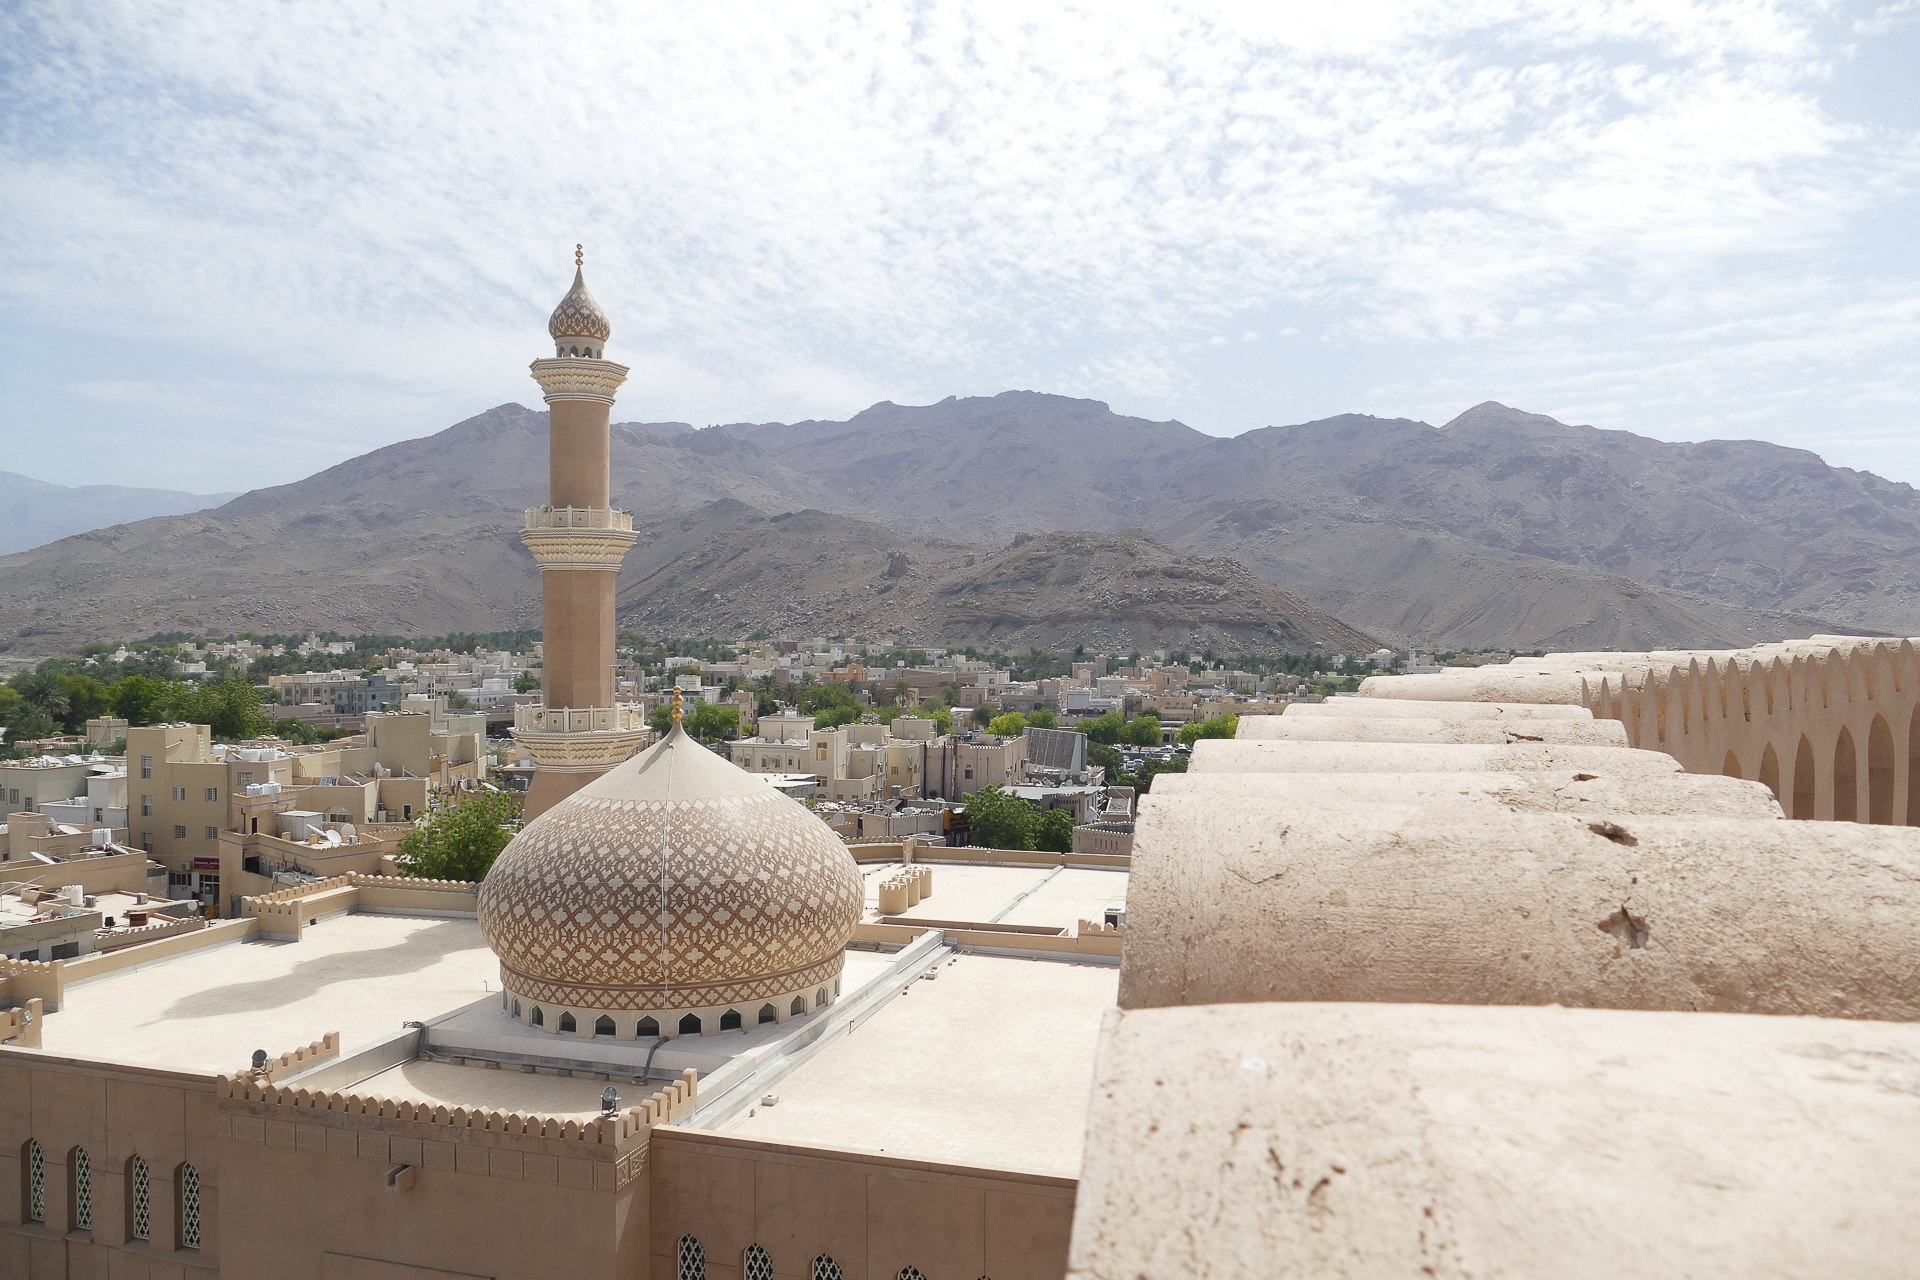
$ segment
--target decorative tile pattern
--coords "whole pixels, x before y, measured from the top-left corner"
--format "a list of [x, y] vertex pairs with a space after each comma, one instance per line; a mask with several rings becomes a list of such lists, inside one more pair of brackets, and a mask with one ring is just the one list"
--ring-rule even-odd
[[582, 270], [577, 267], [575, 280], [549, 319], [549, 334], [556, 342], [568, 338], [586, 338], [603, 343], [610, 335], [610, 323], [604, 311], [585, 284]]
[[704, 1251], [699, 1241], [690, 1235], [679, 1238], [677, 1254], [677, 1280], [705, 1280], [705, 1264]]
[[626, 1012], [711, 1008], [829, 984], [844, 964], [844, 946], [861, 914], [864, 885], [845, 846], [806, 809], [770, 789], [763, 794], [680, 801], [641, 801], [577, 794], [519, 834], [489, 872], [476, 900], [479, 922], [489, 945], [501, 959], [503, 983], [516, 995], [550, 1007]]
[[201, 1197], [200, 1176], [194, 1165], [186, 1164], [181, 1167], [179, 1192], [181, 1203], [180, 1230], [182, 1248], [196, 1250], [201, 1247]]
[[744, 1252], [743, 1266], [744, 1280], [773, 1280], [773, 1272], [770, 1257], [764, 1248], [755, 1243], [749, 1245]]
[[835, 1259], [828, 1255], [823, 1254], [816, 1257], [812, 1262], [811, 1273], [812, 1280], [844, 1280], [842, 1269]]
[[144, 1158], [135, 1155], [130, 1162], [132, 1218], [130, 1234], [134, 1239], [146, 1241], [151, 1239], [151, 1186], [150, 1171]]
[[27, 1215], [28, 1221], [45, 1223], [46, 1214], [45, 1161], [44, 1150], [36, 1140], [30, 1139], [27, 1145], [28, 1196]]

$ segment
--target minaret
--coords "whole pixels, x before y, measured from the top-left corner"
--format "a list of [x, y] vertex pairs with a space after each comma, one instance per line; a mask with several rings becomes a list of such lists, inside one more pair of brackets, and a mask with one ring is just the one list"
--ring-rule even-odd
[[576, 274], [572, 287], [549, 318], [555, 357], [534, 360], [530, 367], [550, 407], [548, 503], [527, 511], [521, 538], [541, 567], [543, 598], [543, 704], [516, 708], [515, 736], [533, 758], [537, 770], [524, 810], [530, 820], [637, 751], [651, 736], [637, 707], [615, 703], [615, 578], [621, 559], [635, 540], [631, 514], [610, 507], [609, 411], [629, 369], [602, 358], [611, 327], [584, 281], [581, 246], [576, 246]]

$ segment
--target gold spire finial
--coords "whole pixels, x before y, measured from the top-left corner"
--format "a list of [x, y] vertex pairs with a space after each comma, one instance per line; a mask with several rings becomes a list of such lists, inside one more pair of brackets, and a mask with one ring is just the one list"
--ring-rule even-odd
[[576, 264], [577, 270], [583, 266], [583, 244], [576, 244]]
[[682, 690], [676, 686], [673, 690], [671, 720], [676, 727], [682, 723], [684, 715], [683, 707], [684, 703]]

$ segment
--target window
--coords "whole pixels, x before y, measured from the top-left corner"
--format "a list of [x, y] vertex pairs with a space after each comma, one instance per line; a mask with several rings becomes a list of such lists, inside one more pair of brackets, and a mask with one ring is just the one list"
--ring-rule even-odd
[[764, 1024], [777, 1021], [777, 1011], [772, 1003], [762, 1005], [756, 1020], [760, 1024]]
[[180, 1248], [186, 1250], [198, 1250], [201, 1244], [200, 1217], [200, 1177], [194, 1165], [184, 1163], [180, 1166], [177, 1183], [179, 1198], [179, 1228]]
[[243, 787], [253, 785], [254, 781], [254, 773], [251, 771], [238, 771], [236, 775], [236, 784]]
[[151, 816], [153, 811], [152, 798], [150, 794], [143, 794], [140, 798], [140, 816], [146, 817]]
[[79, 943], [75, 941], [61, 943], [54, 943], [51, 949], [51, 959], [58, 960], [74, 958], [79, 955]]
[[926, 1280], [925, 1275], [915, 1267], [909, 1265], [901, 1269], [897, 1275], [897, 1280]]
[[175, 839], [186, 839], [186, 826], [177, 824], [173, 828], [173, 835]]
[[172, 797], [175, 802], [184, 802], [186, 799], [186, 787], [176, 787], [172, 789]]
[[680, 1019], [679, 1032], [683, 1035], [695, 1035], [702, 1034], [702, 1021], [697, 1015], [689, 1014]]
[[790, 1014], [794, 1016], [804, 1015], [806, 1012], [806, 1006], [804, 997], [800, 996], [796, 996], [793, 1000], [790, 1007]]
[[814, 1004], [816, 1008], [824, 1005], [827, 1000], [826, 991], [824, 987], [817, 991], [814, 1000]]
[[544, 1021], [543, 1012], [540, 1007], [536, 1006], [532, 1008], [531, 1024], [535, 1026], [544, 1026]]
[[570, 1012], [563, 1012], [560, 1017], [558, 1025], [558, 1030], [563, 1033], [572, 1033], [576, 1031], [577, 1027], [574, 1017]]
[[773, 1274], [770, 1257], [764, 1248], [755, 1243], [748, 1246], [744, 1252], [743, 1261], [743, 1280], [772, 1280]]
[[45, 1176], [45, 1161], [44, 1152], [37, 1140], [28, 1139], [23, 1152], [27, 1193], [26, 1216], [28, 1221], [44, 1223], [46, 1211]]
[[844, 1280], [841, 1267], [832, 1257], [823, 1254], [816, 1257], [812, 1262], [811, 1273], [812, 1280]]
[[511, 1008], [513, 1017], [517, 1020], [522, 1016], [520, 1003], [517, 998], [513, 1000]]
[[705, 1280], [705, 1266], [704, 1251], [698, 1240], [689, 1235], [680, 1237], [677, 1249], [677, 1280]]
[[72, 1183], [72, 1213], [73, 1229], [77, 1231], [90, 1231], [92, 1227], [92, 1188], [90, 1155], [84, 1148], [75, 1148], [70, 1159]]
[[13, 804], [18, 804], [20, 800], [20, 794], [17, 788], [10, 789], [8, 803]]
[[596, 1019], [594, 1035], [599, 1036], [613, 1037], [616, 1033], [614, 1019], [608, 1015], [601, 1015]]
[[216, 802], [218, 799], [218, 788], [214, 787], [209, 787], [204, 789], [204, 798], [206, 802]]
[[153, 775], [152, 772], [153, 758], [149, 755], [141, 756], [140, 773], [141, 779], [151, 779]]
[[151, 832], [143, 832], [140, 837], [140, 842], [143, 852], [151, 854], [153, 851], [153, 836]]
[[150, 1240], [151, 1227], [150, 1182], [150, 1172], [144, 1159], [136, 1155], [130, 1158], [128, 1166], [129, 1221], [131, 1237], [143, 1241]]
[[218, 836], [218, 827], [213, 825], [209, 825], [204, 828], [205, 834], [204, 838], [208, 840], [216, 840]]
[[658, 1037], [660, 1034], [659, 1023], [652, 1017], [643, 1017], [636, 1025], [636, 1035], [640, 1037]]

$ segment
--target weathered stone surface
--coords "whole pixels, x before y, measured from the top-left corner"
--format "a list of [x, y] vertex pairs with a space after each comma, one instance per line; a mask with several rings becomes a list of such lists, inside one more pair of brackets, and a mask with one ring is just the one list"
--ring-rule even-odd
[[1683, 773], [1679, 763], [1666, 754], [1620, 747], [1519, 744], [1514, 745], [1386, 743], [1205, 739], [1195, 742], [1189, 770], [1196, 772], [1388, 773], [1567, 770], [1611, 776], [1617, 774], [1655, 775]]
[[1587, 816], [1630, 814], [1773, 821], [1784, 817], [1771, 792], [1762, 784], [1721, 777], [1661, 773], [1600, 775], [1569, 770], [1491, 773], [1332, 774], [1228, 772], [1196, 767], [1186, 773], [1159, 776], [1153, 784], [1153, 796], [1197, 795], [1219, 806], [1236, 806], [1248, 798], [1295, 805], [1306, 815], [1332, 805], [1359, 805], [1373, 811], [1387, 805], [1408, 813], [1428, 806], [1491, 813], [1564, 813]]
[[1287, 707], [1285, 715], [1301, 718], [1346, 717], [1378, 718], [1382, 717], [1460, 719], [1564, 719], [1591, 720], [1593, 714], [1585, 707], [1548, 704], [1467, 702], [1435, 700], [1335, 697], [1321, 703], [1295, 703]]
[[1586, 719], [1531, 719], [1506, 723], [1486, 719], [1332, 716], [1315, 718], [1283, 716], [1242, 717], [1236, 739], [1252, 741], [1271, 740], [1479, 744], [1501, 745], [1526, 742], [1600, 746], [1629, 746], [1626, 728], [1617, 722]]
[[1624, 1274], [1714, 1280], [1909, 1276], [1920, 1253], [1920, 1216], [1912, 1213], [1912, 1189], [1920, 1183], [1920, 1026], [1877, 1022], [1532, 1008], [1293, 1004], [1138, 1010], [1112, 1014], [1102, 1038], [1068, 1274], [1074, 1280], [1448, 1277], [1609, 1280]]

